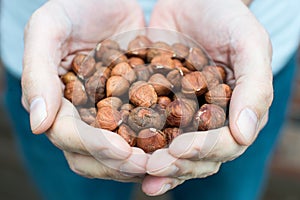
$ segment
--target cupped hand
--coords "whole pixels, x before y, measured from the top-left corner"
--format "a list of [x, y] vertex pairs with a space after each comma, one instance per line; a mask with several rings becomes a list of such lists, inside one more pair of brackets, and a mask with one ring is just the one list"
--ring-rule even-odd
[[103, 130], [97, 130], [84, 124], [80, 119], [73, 105], [62, 97], [62, 86], [59, 75], [65, 73], [70, 67], [71, 60], [77, 52], [87, 52], [94, 48], [98, 42], [120, 32], [144, 27], [144, 21], [142, 11], [136, 1], [114, 0], [106, 1], [90, 0], [54, 0], [46, 3], [33, 14], [26, 27], [25, 34], [25, 46], [23, 63], [22, 86], [22, 102], [24, 106], [30, 113], [30, 123], [32, 131], [37, 134], [47, 131], [49, 137], [52, 142], [64, 151], [71, 168], [77, 173], [90, 177], [104, 178], [125, 181], [135, 181], [139, 177], [144, 175], [147, 155], [138, 149], [132, 148], [119, 136]]
[[229, 67], [233, 70], [236, 82], [232, 95], [229, 111], [229, 127], [225, 127], [211, 131], [186, 133], [176, 138], [167, 149], [155, 152], [149, 159], [147, 165], [147, 172], [151, 175], [143, 180], [143, 191], [150, 195], [159, 195], [191, 178], [201, 178], [216, 173], [222, 163], [236, 158], [244, 152], [253, 142], [267, 121], [269, 108], [271, 104], [273, 96], [271, 63], [272, 49], [268, 34], [247, 7], [240, 0], [230, 0], [226, 1], [218, 0], [185, 1], [159, 0], [154, 10], [150, 22], [150, 26], [170, 29], [178, 31], [191, 37], [203, 46], [215, 62]]

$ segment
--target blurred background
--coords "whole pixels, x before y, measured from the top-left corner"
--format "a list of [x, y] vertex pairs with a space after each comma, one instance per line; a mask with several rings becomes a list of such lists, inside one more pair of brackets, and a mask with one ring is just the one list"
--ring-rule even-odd
[[[286, 123], [282, 133], [282, 137], [279, 143], [272, 161], [270, 174], [266, 190], [264, 195], [263, 200], [299, 200], [300, 198], [300, 146], [300, 71], [298, 66], [297, 79], [295, 83], [294, 91]], [[34, 187], [29, 177], [27, 176], [26, 171], [22, 165], [22, 161], [11, 133], [11, 127], [9, 126], [9, 122], [6, 118], [3, 106], [3, 97], [2, 93], [5, 86], [3, 84], [2, 68], [0, 65], [0, 149], [0, 199], [8, 199], [12, 200], [23, 199], [27, 199], [36, 200], [41, 199]], [[137, 188], [136, 199], [141, 200], [156, 200], [169, 199], [168, 195], [152, 198], [146, 198]], [[298, 62], [300, 67], [300, 60], [298, 55]]]

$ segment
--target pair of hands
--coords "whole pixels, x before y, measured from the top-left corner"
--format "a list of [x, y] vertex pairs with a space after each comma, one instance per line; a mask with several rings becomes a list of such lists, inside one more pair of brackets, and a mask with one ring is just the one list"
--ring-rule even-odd
[[64, 151], [65, 156], [72, 170], [81, 175], [94, 178], [109, 179], [127, 182], [141, 182], [143, 191], [149, 195], [160, 195], [189, 179], [206, 177], [217, 172], [222, 162], [228, 161], [240, 156], [255, 139], [258, 133], [266, 123], [268, 115], [268, 110], [272, 101], [271, 45], [267, 34], [246, 6], [239, 0], [213, 0], [189, 1], [159, 0], [152, 14], [149, 26], [176, 30], [192, 37], [204, 47], [213, 60], [231, 67], [234, 72], [236, 80], [236, 86], [233, 92], [229, 112], [229, 127], [203, 132], [186, 133], [176, 138], [168, 148], [155, 151], [152, 155], [145, 154], [141, 149], [131, 147], [120, 137], [107, 131], [93, 128], [82, 122], [73, 105], [62, 97], [62, 87], [59, 76], [68, 70], [72, 59], [77, 52], [88, 51], [95, 47], [96, 43], [112, 35], [125, 31], [144, 27], [144, 17], [141, 9], [135, 0], [106, 0], [102, 1], [94, 0], [85, 1], [81, 0], [53, 0], [48, 2], [33, 14], [25, 30], [25, 42], [24, 65], [22, 79], [22, 86], [23, 92], [22, 103], [29, 112], [32, 131], [38, 134], [46, 131], [49, 138], [54, 144]]

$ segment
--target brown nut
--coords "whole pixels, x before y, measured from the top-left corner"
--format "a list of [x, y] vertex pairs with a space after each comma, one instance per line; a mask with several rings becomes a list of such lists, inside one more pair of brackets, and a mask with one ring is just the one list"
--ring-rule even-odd
[[214, 75], [212, 76], [220, 82], [218, 83], [222, 83], [226, 81], [226, 73], [225, 69], [221, 66], [213, 66], [209, 65], [204, 67], [202, 72], [205, 73], [210, 72], [211, 75]]
[[86, 91], [92, 103], [95, 103], [99, 101], [105, 97], [105, 89], [107, 78], [102, 74], [95, 72], [93, 76], [89, 77], [85, 84]]
[[137, 81], [148, 81], [149, 77], [150, 79], [151, 74], [148, 67], [144, 65], [138, 65], [140, 66], [136, 66], [134, 69], [137, 79]]
[[108, 130], [112, 131], [116, 129], [122, 122], [120, 112], [115, 109], [111, 107], [101, 107], [98, 111], [96, 116], [96, 120], [99, 126], [99, 128]]
[[161, 107], [159, 108], [166, 109], [167, 106], [170, 102], [171, 104], [171, 99], [169, 97], [165, 96], [162, 96], [158, 97], [158, 99], [157, 104]]
[[168, 95], [171, 91], [173, 87], [174, 87], [164, 75], [157, 73], [158, 74], [153, 74], [148, 81], [154, 88], [154, 89], [158, 96]]
[[121, 110], [127, 110], [129, 111], [135, 108], [134, 107], [132, 104], [128, 103], [124, 104], [123, 104], [120, 109]]
[[205, 95], [205, 100], [209, 103], [218, 105], [222, 107], [226, 107], [228, 104], [231, 98], [232, 91], [230, 87], [226, 84], [219, 84], [219, 85], [215, 87], [208, 91]]
[[77, 54], [74, 58], [72, 64], [72, 70], [77, 74], [79, 78], [83, 79], [88, 77], [92, 75], [95, 71], [95, 65], [96, 63], [94, 58], [93, 57], [82, 54]]
[[190, 48], [188, 57], [186, 58], [185, 65], [189, 70], [196, 71], [201, 71], [205, 65], [208, 65], [208, 59], [202, 50], [198, 48], [194, 47], [192, 48]]
[[94, 75], [96, 74], [102, 76], [103, 76], [107, 79], [109, 78], [111, 73], [111, 69], [107, 67], [104, 67], [101, 62], [97, 62], [95, 66], [96, 70], [96, 73], [95, 71]]
[[157, 95], [153, 86], [150, 84], [146, 82], [142, 81], [138, 81], [134, 83], [133, 83], [129, 90], [129, 98], [132, 103], [136, 106], [149, 107], [157, 103]]
[[137, 66], [144, 65], [145, 64], [144, 60], [138, 57], [132, 57], [128, 59], [128, 64], [133, 68], [135, 68]]
[[82, 105], [86, 103], [88, 99], [85, 89], [83, 85], [79, 79], [70, 82], [65, 85], [64, 93], [64, 97], [70, 101], [75, 105], [78, 106], [78, 105]]
[[151, 61], [151, 66], [154, 72], [161, 73], [166, 73], [170, 71], [171, 70], [175, 69], [174, 61], [170, 57], [163, 54], [161, 55], [155, 56]]
[[133, 108], [134, 110], [134, 106], [132, 104], [128, 103], [124, 104], [123, 104], [120, 109], [120, 112], [122, 120], [124, 123], [128, 123], [128, 118], [130, 113]]
[[105, 98], [101, 100], [97, 103], [97, 107], [98, 111], [101, 107], [107, 107], [105, 106], [111, 107], [117, 110], [122, 106], [122, 102], [120, 98], [116, 97], [108, 97], [106, 98]]
[[226, 115], [224, 111], [220, 106], [212, 104], [205, 104], [201, 106], [201, 107], [196, 113], [194, 118], [194, 122], [198, 128], [198, 130], [203, 131], [220, 128], [220, 127], [224, 126], [225, 121], [226, 119]]
[[[207, 66], [203, 68], [202, 74], [205, 78], [206, 83], [208, 90], [210, 90], [214, 87], [222, 83], [222, 80], [221, 80], [219, 75], [217, 73], [218, 70], [213, 66]], [[211, 67], [215, 68], [213, 69], [211, 69]]]
[[123, 62], [127, 62], [127, 57], [120, 51], [113, 49], [112, 49], [105, 51], [103, 54], [102, 59], [103, 65], [111, 68], [115, 66], [117, 64]]
[[148, 50], [147, 55], [147, 61], [151, 62], [151, 61], [155, 56], [164, 55], [170, 57], [172, 57], [174, 53], [171, 46], [164, 42], [154, 42]]
[[134, 82], [136, 80], [136, 76], [135, 72], [127, 62], [122, 62], [120, 63], [119, 63], [113, 68], [111, 72], [111, 76], [121, 76], [123, 77], [130, 83]]
[[164, 133], [155, 129], [151, 128], [147, 129], [145, 129], [140, 131], [138, 135], [137, 142], [137, 147], [141, 148], [142, 149], [147, 153], [149, 153], [153, 152], [158, 149], [160, 149], [166, 146], [167, 144], [167, 142]]
[[166, 77], [169, 81], [174, 87], [174, 89], [175, 91], [181, 89], [181, 80], [183, 76], [183, 74], [181, 74], [179, 70], [173, 70], [169, 72]]
[[203, 72], [196, 71], [185, 75], [182, 79], [181, 81], [182, 87], [182, 93], [186, 94], [187, 95], [194, 95], [199, 96], [203, 94], [207, 91], [207, 87], [206, 83], [205, 78], [202, 73]]
[[185, 59], [188, 56], [189, 52], [189, 48], [183, 44], [181, 43], [174, 43], [172, 46], [172, 48], [174, 52], [173, 58], [175, 58], [181, 60]]
[[134, 39], [129, 42], [128, 46], [128, 50], [127, 54], [130, 56], [137, 56], [143, 58], [141, 59], [145, 59], [147, 54], [147, 50], [150, 46], [152, 42], [151, 43], [150, 39], [145, 36], [139, 35]]
[[116, 96], [121, 96], [127, 92], [129, 88], [130, 84], [129, 83], [124, 77], [120, 76], [112, 76], [107, 80], [106, 87], [106, 95], [107, 97]]
[[165, 119], [164, 116], [154, 110], [150, 108], [142, 107], [137, 107], [132, 110], [131, 111], [128, 118], [128, 124], [133, 130], [137, 132], [143, 129], [150, 128], [155, 128], [159, 130], [162, 129], [165, 123]]
[[119, 44], [115, 41], [108, 39], [101, 42], [102, 43], [97, 44], [96, 49], [96, 51], [95, 56], [97, 60], [101, 60], [103, 56], [103, 54], [107, 51], [111, 49], [118, 50], [120, 50], [120, 48]]
[[123, 124], [118, 128], [117, 132], [129, 145], [133, 147], [134, 146], [136, 145], [136, 140], [137, 138], [135, 133], [130, 127], [125, 124]]
[[127, 110], [122, 110], [118, 111], [120, 112], [122, 122], [127, 124], [128, 122], [128, 118], [131, 111]]
[[192, 100], [184, 99], [177, 99], [172, 102], [166, 107], [167, 119], [167, 123], [172, 126], [183, 127], [185, 127], [189, 125], [193, 118], [194, 113], [196, 112], [197, 106], [196, 102]]
[[165, 135], [167, 142], [167, 144], [170, 144], [175, 138], [183, 133], [182, 129], [175, 127], [171, 127], [173, 128], [165, 128], [163, 131]]
[[176, 70], [177, 69], [179, 71], [182, 76], [191, 72], [189, 69], [183, 66], [182, 62], [177, 59], [173, 59], [173, 62]]
[[70, 82], [78, 80], [77, 76], [72, 72], [68, 72], [62, 76], [61, 79], [64, 84], [66, 84]]
[[91, 124], [95, 122], [96, 116], [96, 108], [92, 107], [90, 108], [79, 108], [79, 114], [82, 120], [83, 121], [90, 125]]

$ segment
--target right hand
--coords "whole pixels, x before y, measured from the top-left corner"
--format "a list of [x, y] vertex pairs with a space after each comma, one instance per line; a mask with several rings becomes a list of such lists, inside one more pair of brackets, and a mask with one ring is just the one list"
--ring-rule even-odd
[[47, 131], [47, 135], [54, 144], [63, 150], [71, 168], [76, 172], [84, 176], [123, 181], [137, 181], [144, 175], [147, 156], [144, 152], [135, 148], [131, 148], [120, 136], [107, 131], [93, 128], [82, 122], [74, 106], [62, 97], [62, 88], [59, 76], [69, 70], [71, 61], [76, 53], [90, 50], [95, 47], [98, 42], [120, 32], [144, 27], [144, 23], [142, 11], [135, 0], [106, 0], [102, 1], [92, 0], [53, 0], [48, 2], [36, 11], [28, 22], [25, 32], [25, 47], [23, 63], [22, 86], [22, 103], [30, 114], [30, 124], [33, 133], [38, 134]]

